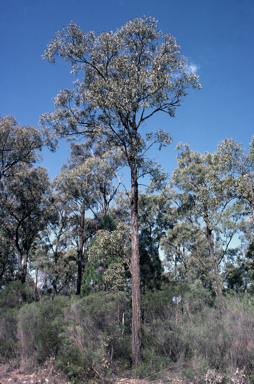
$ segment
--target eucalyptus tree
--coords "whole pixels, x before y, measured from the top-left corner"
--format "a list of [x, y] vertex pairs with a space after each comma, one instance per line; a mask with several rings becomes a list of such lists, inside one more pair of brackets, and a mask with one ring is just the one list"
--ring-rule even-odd
[[[239, 205], [234, 196], [234, 184], [231, 176], [226, 173], [221, 169], [217, 152], [214, 154], [206, 153], [202, 155], [198, 152], [192, 152], [187, 144], [183, 147], [181, 143], [176, 147], [182, 151], [178, 154], [178, 167], [173, 173], [171, 185], [175, 187], [182, 192], [182, 202], [179, 206], [179, 211], [187, 217], [191, 225], [198, 224], [206, 237], [217, 286], [216, 295], [222, 295], [222, 288], [219, 271], [219, 265], [228, 252], [229, 246], [233, 237], [239, 229], [238, 225], [241, 218], [241, 210]], [[174, 193], [171, 194], [177, 205], [177, 197], [179, 194], [176, 190], [174, 199]], [[191, 217], [190, 212], [194, 213], [195, 223]], [[216, 243], [214, 243], [214, 232], [216, 235]]]
[[172, 225], [172, 203], [164, 193], [154, 194], [156, 193], [149, 194], [151, 186], [144, 193], [140, 193], [138, 204], [139, 216], [140, 246], [139, 245], [140, 254], [141, 287], [144, 293], [147, 289], [154, 291], [161, 288], [163, 277], [163, 269], [159, 254], [163, 238], [166, 236], [168, 228]]
[[18, 257], [18, 266], [21, 282], [24, 283], [26, 279], [29, 253], [38, 233], [46, 227], [49, 218], [52, 213], [51, 208], [50, 185], [49, 177], [45, 168], [39, 166], [38, 168], [23, 165], [21, 169], [11, 176], [3, 178], [0, 221], [0, 226], [1, 232], [5, 234], [8, 238], [12, 240], [14, 246]]
[[44, 143], [44, 139], [42, 133], [34, 127], [30, 126], [20, 126], [16, 121], [13, 116], [7, 116], [5, 117], [0, 117], [0, 181], [4, 175], [5, 177], [15, 172], [15, 167], [20, 166], [22, 163], [31, 165], [36, 161], [38, 156], [36, 152], [37, 150], [41, 150]]
[[130, 169], [131, 177], [131, 223], [132, 245], [132, 353], [133, 365], [137, 366], [142, 360], [141, 343], [140, 276], [139, 263], [138, 200], [138, 177], [144, 173], [141, 167], [145, 166], [147, 172], [152, 172], [144, 161], [144, 157], [151, 144], [157, 142], [160, 146], [169, 144], [172, 140], [165, 131], [159, 130], [155, 133], [148, 134], [144, 140], [139, 131], [146, 121], [157, 113], [163, 112], [172, 117], [175, 113], [175, 108], [180, 105], [189, 87], [200, 88], [197, 77], [186, 70], [186, 59], [179, 55], [179, 49], [174, 38], [157, 30], [157, 21], [149, 16], [139, 19], [134, 19], [114, 32], [103, 32], [96, 36], [94, 32], [84, 33], [76, 24], [72, 23], [57, 33], [46, 49], [44, 56], [49, 62], [54, 63], [57, 56], [61, 57], [72, 66], [72, 73], [77, 74], [81, 73], [83, 77], [74, 81], [74, 90], [62, 90], [55, 99], [55, 112], [42, 115], [41, 120], [42, 124], [53, 128], [57, 136], [64, 137], [74, 135], [80, 135], [86, 138], [96, 137], [110, 144], [112, 148], [120, 148]]
[[0, 231], [0, 288], [11, 282], [11, 281], [15, 279], [15, 274], [17, 271], [17, 262], [16, 258], [15, 249], [12, 240], [7, 237], [5, 233], [1, 230]]
[[226, 139], [219, 143], [216, 153], [216, 160], [222, 172], [224, 172], [231, 180], [232, 187], [231, 193], [243, 203], [254, 221], [254, 135], [250, 144], [250, 149], [248, 154], [242, 144], [236, 143], [236, 141], [232, 139]]
[[[242, 144], [236, 143], [236, 141], [232, 139], [226, 139], [219, 144], [217, 152], [217, 158], [216, 160], [222, 170], [231, 180], [232, 189], [231, 190], [232, 195], [238, 200], [243, 217], [241, 224], [241, 231], [242, 233], [240, 237], [242, 245], [243, 251], [246, 255], [250, 255], [249, 249], [252, 249], [254, 243], [254, 239], [253, 235], [254, 231], [254, 136], [253, 136], [250, 144], [249, 151], [246, 151]], [[243, 262], [249, 264], [249, 260]]]
[[198, 221], [198, 219], [190, 205], [189, 199], [185, 200], [183, 195], [173, 193], [173, 197], [169, 192], [168, 198], [174, 200], [176, 205], [171, 210], [171, 224], [167, 231], [166, 236], [162, 238], [161, 246], [165, 256], [165, 264], [168, 271], [169, 277], [177, 283], [181, 281], [186, 281], [190, 283], [197, 279], [201, 280], [204, 287], [214, 287], [212, 272], [212, 266], [209, 260], [209, 253], [206, 239]]
[[[5, 117], [0, 117], [0, 226], [1, 237], [0, 256], [0, 275], [6, 274], [6, 270], [14, 272], [13, 266], [15, 265], [13, 258], [16, 257], [14, 243], [13, 244], [14, 235], [10, 235], [9, 228], [9, 222], [10, 215], [15, 216], [15, 211], [16, 207], [12, 206], [13, 198], [18, 201], [18, 196], [14, 197], [15, 193], [21, 194], [16, 190], [14, 193], [15, 183], [22, 183], [20, 176], [25, 174], [27, 169], [33, 165], [37, 161], [39, 157], [38, 153], [46, 143], [50, 145], [49, 137], [45, 135], [46, 131], [43, 132], [31, 126], [22, 126], [18, 124], [14, 117], [10, 115]], [[21, 272], [21, 264], [19, 262], [19, 268]], [[10, 193], [10, 198], [7, 194]], [[22, 229], [19, 227], [18, 231]]]
[[[61, 173], [56, 178], [54, 183], [58, 191], [63, 194], [62, 198], [69, 202], [72, 207], [73, 212], [71, 221], [74, 229], [74, 236], [77, 241], [77, 259], [78, 265], [77, 288], [77, 294], [80, 295], [83, 270], [83, 247], [86, 242], [96, 230], [96, 223], [100, 221], [107, 213], [111, 202], [114, 198], [120, 184], [120, 179], [117, 185], [113, 184], [112, 180], [116, 175], [117, 169], [122, 165], [121, 152], [113, 152], [102, 147], [98, 144], [94, 145], [90, 142], [79, 144], [75, 142], [71, 144], [71, 156], [68, 160], [68, 164], [63, 165]], [[85, 219], [86, 211], [90, 211], [90, 216]], [[91, 217], [91, 212], [94, 217]]]
[[116, 291], [127, 290], [128, 286], [128, 276], [132, 273], [131, 264], [131, 243], [129, 226], [123, 223], [118, 223], [112, 230], [104, 229], [98, 230], [94, 238], [89, 245], [88, 254], [88, 265], [83, 276], [82, 287], [82, 293], [85, 294], [101, 290], [108, 291]]
[[43, 276], [44, 288], [49, 292], [53, 290], [53, 294], [57, 294], [73, 290], [74, 281], [76, 281], [76, 256], [72, 241], [73, 234], [71, 228], [71, 217], [73, 206], [69, 201], [65, 201], [64, 197], [57, 193], [52, 193], [52, 213], [47, 226], [39, 235], [37, 239], [30, 259], [31, 259], [32, 268], [36, 270], [37, 274]]

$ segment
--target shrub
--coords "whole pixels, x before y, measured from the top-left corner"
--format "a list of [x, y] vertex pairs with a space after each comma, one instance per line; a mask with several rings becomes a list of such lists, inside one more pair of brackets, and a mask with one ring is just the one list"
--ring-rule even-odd
[[18, 342], [17, 333], [17, 316], [18, 312], [14, 309], [8, 309], [0, 312], [0, 354], [4, 362], [12, 358], [16, 358], [18, 355], [18, 349], [17, 340]]
[[[149, 365], [146, 359], [151, 358], [151, 368], [154, 364], [156, 354], [158, 367], [160, 360], [168, 363], [186, 361], [189, 371], [183, 372], [191, 381], [191, 373], [203, 375], [210, 368], [212, 372], [236, 372], [237, 369], [244, 370], [248, 375], [252, 372], [254, 364], [254, 302], [254, 298], [224, 297], [215, 300], [208, 294], [199, 289], [199, 296], [195, 287], [188, 289], [178, 287], [177, 290], [172, 289], [171, 293], [168, 289], [147, 294], [143, 298], [142, 304], [144, 321], [143, 330], [143, 337], [145, 356], [145, 364]], [[197, 368], [197, 361], [201, 362]]]
[[163, 290], [152, 293], [151, 292], [144, 295], [142, 302], [142, 307], [144, 320], [143, 329], [143, 340], [145, 348], [153, 350], [160, 356], [165, 358], [166, 357], [175, 362], [179, 359], [183, 349], [183, 343], [180, 337], [176, 314], [177, 316], [177, 307], [173, 300], [172, 292], [171, 295], [168, 290]]
[[232, 297], [224, 297], [217, 300], [213, 308], [205, 307], [200, 311], [195, 313], [191, 313], [191, 319], [188, 320], [188, 326], [186, 326], [187, 318], [180, 327], [181, 329], [180, 335], [185, 344], [188, 345], [189, 358], [200, 355], [205, 357], [210, 368], [218, 370], [233, 370], [246, 368], [246, 372], [250, 373], [253, 369], [254, 353], [254, 335], [253, 331], [254, 323], [254, 309], [253, 302], [247, 306], [244, 300]]
[[26, 302], [30, 303], [30, 302], [34, 301], [34, 293], [32, 287], [27, 283], [22, 284], [20, 280], [16, 280], [18, 281], [13, 281], [10, 285], [6, 286], [0, 293], [0, 305], [1, 309], [20, 307], [23, 303], [24, 296], [26, 298]]
[[95, 376], [99, 380], [103, 380], [111, 371], [114, 366], [115, 360], [130, 355], [130, 341], [130, 337], [126, 338], [126, 332], [129, 333], [129, 319], [127, 315], [127, 325], [122, 326], [122, 318], [123, 308], [127, 308], [129, 304], [123, 292], [113, 293], [99, 292], [78, 300], [73, 300], [65, 311], [66, 324], [61, 335], [62, 347], [58, 357], [57, 363], [58, 369], [62, 370], [73, 380], [77, 383], [83, 379]]
[[19, 337], [21, 349], [21, 355], [23, 363], [28, 363], [32, 366], [35, 364], [41, 364], [47, 360], [48, 358], [57, 356], [58, 351], [60, 347], [60, 343], [59, 334], [61, 333], [64, 321], [63, 314], [63, 310], [66, 305], [66, 299], [58, 297], [51, 301], [47, 301], [40, 303], [36, 303], [26, 304], [20, 309], [18, 317], [19, 329]]

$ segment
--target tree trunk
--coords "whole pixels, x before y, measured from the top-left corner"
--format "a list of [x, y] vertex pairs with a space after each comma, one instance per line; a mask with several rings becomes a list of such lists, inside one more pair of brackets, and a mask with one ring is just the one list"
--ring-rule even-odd
[[81, 291], [82, 277], [82, 273], [83, 255], [83, 246], [84, 228], [85, 209], [86, 208], [82, 207], [81, 212], [80, 222], [79, 237], [78, 256], [78, 269], [77, 286], [77, 290], [76, 294], [79, 295], [80, 295]]
[[20, 277], [22, 284], [24, 284], [26, 279], [27, 267], [28, 255], [28, 251], [24, 252], [22, 252], [21, 248], [20, 248], [17, 235], [13, 235], [13, 238], [15, 246], [18, 256], [18, 265]]
[[58, 252], [59, 251], [55, 250], [54, 255], [54, 276], [53, 283], [52, 283], [55, 294], [59, 293], [57, 291], [58, 274]]
[[25, 283], [26, 279], [27, 269], [27, 263], [28, 257], [27, 252], [25, 252], [23, 258], [23, 264], [19, 263], [19, 268], [21, 279], [22, 284]]
[[138, 219], [138, 190], [137, 171], [137, 167], [135, 163], [131, 168], [131, 228], [132, 250], [132, 262], [131, 260], [132, 268], [132, 365], [136, 367], [141, 364], [142, 360], [142, 340], [141, 317], [141, 305], [140, 282], [140, 276], [139, 253], [139, 242]]
[[[29, 252], [25, 252], [23, 256], [22, 253], [18, 246], [17, 254], [18, 252], [18, 264], [19, 272], [21, 280], [21, 283], [24, 284], [26, 280], [27, 269], [28, 253]], [[27, 298], [25, 289], [22, 289], [21, 292], [22, 301], [25, 302], [26, 302], [26, 298]]]
[[9, 254], [5, 255], [5, 259], [2, 252], [0, 248], [0, 259], [2, 264], [2, 268], [0, 270], [0, 279], [1, 279], [6, 271], [6, 267], [8, 260], [8, 255]]
[[215, 254], [214, 249], [213, 237], [211, 229], [208, 226], [206, 229], [207, 240], [208, 239], [210, 255], [212, 263], [214, 270], [217, 288], [218, 290], [218, 296], [222, 296], [222, 290], [219, 273], [218, 268], [218, 266]]
[[183, 260], [184, 266], [187, 276], [188, 283], [191, 283], [190, 275], [189, 272], [187, 264], [188, 264], [188, 259], [186, 254], [185, 253], [185, 249], [183, 246]]
[[252, 218], [254, 222], [254, 200], [252, 200], [251, 205]]

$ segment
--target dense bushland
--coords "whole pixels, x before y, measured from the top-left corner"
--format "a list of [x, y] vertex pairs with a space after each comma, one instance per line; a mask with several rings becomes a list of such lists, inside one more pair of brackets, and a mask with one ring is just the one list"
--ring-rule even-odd
[[[232, 139], [226, 139], [219, 143], [215, 153], [202, 153], [192, 151], [188, 144], [177, 144], [177, 167], [169, 178], [158, 164], [147, 157], [151, 145], [167, 146], [173, 140], [163, 129], [142, 135], [142, 126], [155, 114], [162, 112], [172, 117], [190, 88], [201, 88], [197, 75], [188, 71], [174, 38], [159, 32], [155, 18], [133, 19], [115, 32], [84, 33], [74, 22], [58, 32], [45, 51], [44, 58], [53, 64], [58, 55], [72, 65], [72, 74], [82, 73], [79, 83], [75, 77], [74, 90], [62, 90], [55, 98], [55, 111], [41, 115], [41, 131], [29, 126], [21, 127], [11, 115], [0, 119], [0, 361], [11, 361], [28, 370], [37, 370], [46, 365], [63, 372], [74, 384], [112, 380], [123, 373], [140, 377], [158, 375], [169, 382], [182, 383], [243, 383], [253, 379], [254, 236], [254, 135], [248, 151]], [[55, 150], [58, 138], [71, 139], [70, 156], [51, 184], [46, 168], [38, 166], [39, 152], [45, 145]], [[127, 166], [130, 172], [131, 189], [127, 190], [119, 173]], [[142, 178], [148, 174], [151, 185], [141, 192]]]
[[143, 363], [137, 370], [131, 370], [131, 301], [124, 292], [111, 293], [102, 291], [82, 298], [58, 296], [54, 298], [22, 304], [17, 300], [15, 307], [12, 300], [7, 303], [6, 296], [10, 297], [11, 288], [13, 297], [18, 294], [13, 287], [18, 283], [13, 283], [0, 293], [0, 300], [4, 309], [0, 315], [0, 354], [2, 362], [14, 361], [31, 372], [49, 361], [54, 361], [55, 369], [65, 373], [72, 383], [88, 383], [90, 379], [99, 382], [107, 382], [123, 372], [130, 375], [145, 377], [158, 373], [162, 376], [167, 372], [175, 372], [183, 383], [216, 383], [214, 377], [224, 377], [224, 383], [231, 383], [225, 378], [240, 370], [253, 380], [254, 350], [254, 300], [251, 296], [230, 295], [214, 299], [206, 291], [191, 285], [181, 284], [177, 288], [165, 286], [162, 290], [145, 294], [142, 299], [143, 335]]

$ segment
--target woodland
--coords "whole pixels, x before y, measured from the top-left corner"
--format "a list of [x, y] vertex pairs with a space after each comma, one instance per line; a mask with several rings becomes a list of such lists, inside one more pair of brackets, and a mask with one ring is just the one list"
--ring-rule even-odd
[[[149, 118], [160, 112], [174, 118], [176, 108], [180, 106], [189, 88], [201, 89], [198, 77], [186, 70], [186, 58], [180, 55], [175, 39], [158, 31], [156, 21], [150, 17], [132, 20], [115, 32], [85, 33], [74, 23], [57, 32], [42, 57], [53, 64], [58, 56], [69, 63], [75, 76], [73, 90], [63, 90], [54, 98], [55, 110], [40, 117], [40, 128], [22, 126], [11, 116], [0, 117], [0, 363], [20, 367], [27, 372], [34, 372], [48, 366], [52, 383], [115, 383], [120, 377], [148, 378], [155, 383], [195, 384], [238, 383], [254, 383], [254, 135], [247, 150], [233, 139], [226, 139], [219, 143], [215, 152], [200, 154], [181, 142], [177, 146], [177, 167], [170, 176], [148, 156], [151, 146], [166, 147], [173, 141], [165, 131], [160, 130], [142, 136], [142, 128]], [[60, 172], [51, 183], [47, 168], [38, 165], [45, 146], [55, 152], [60, 137], [70, 140], [70, 155]], [[122, 172], [130, 174], [130, 190], [123, 183]], [[145, 188], [141, 185], [144, 178], [149, 178], [150, 184]], [[65, 378], [58, 381], [57, 376], [60, 372]]]

